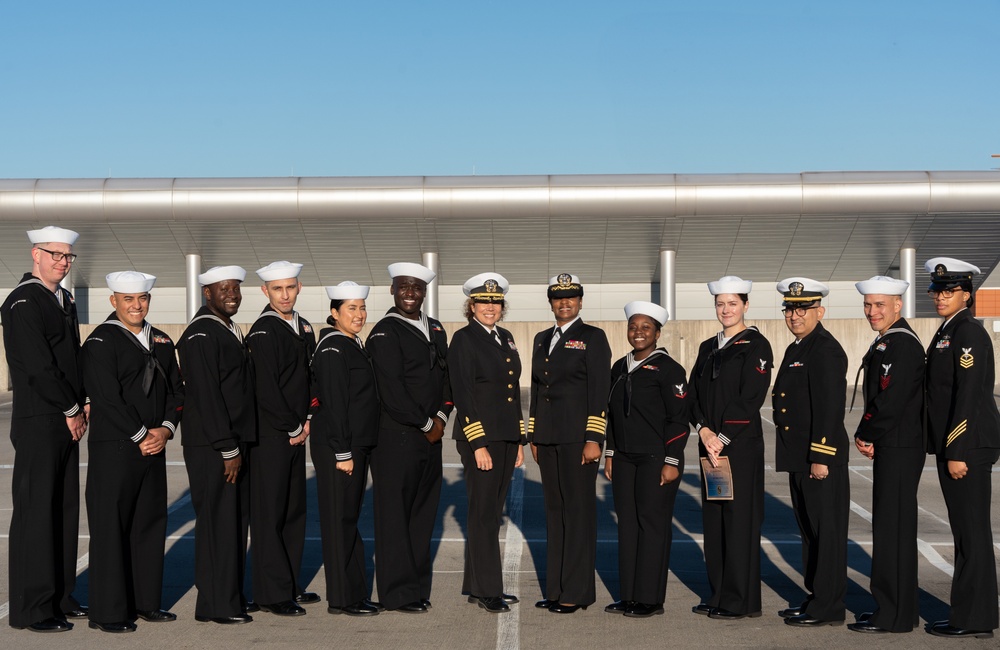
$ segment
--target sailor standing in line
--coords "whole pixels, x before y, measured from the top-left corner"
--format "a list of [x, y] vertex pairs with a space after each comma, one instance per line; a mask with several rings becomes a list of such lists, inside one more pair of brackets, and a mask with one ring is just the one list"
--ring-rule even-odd
[[972, 279], [980, 271], [977, 267], [956, 259], [940, 257], [926, 261], [925, 270], [931, 274], [929, 292], [937, 312], [944, 320], [927, 350], [926, 395], [929, 451], [935, 455], [939, 480], [947, 507], [956, 553], [948, 620], [934, 623], [928, 631], [936, 636], [990, 638], [998, 625], [998, 597], [996, 564], [991, 525], [992, 467], [1000, 456], [1000, 418], [993, 395], [995, 383], [995, 361], [992, 338], [969, 310], [974, 302]]
[[842, 347], [820, 322], [825, 312], [820, 301], [830, 292], [826, 285], [808, 278], [792, 277], [778, 283], [777, 290], [784, 295], [785, 324], [796, 340], [788, 346], [778, 371], [772, 393], [774, 420], [777, 428], [776, 469], [788, 473], [792, 505], [802, 539], [804, 585], [808, 595], [803, 604], [779, 611], [788, 626], [811, 627], [843, 624], [845, 617], [844, 599], [847, 585], [847, 545], [849, 506], [848, 443], [844, 422], [847, 358]]
[[909, 286], [908, 282], [883, 276], [876, 276], [855, 284], [864, 301], [864, 313], [872, 329], [878, 333], [862, 362], [865, 410], [855, 434], [855, 444], [860, 453], [873, 461], [873, 534], [871, 591], [876, 603], [876, 611], [859, 616], [858, 622], [848, 626], [852, 631], [868, 633], [909, 632], [919, 621], [917, 522], [917, 491], [926, 456], [923, 426], [924, 372], [924, 351], [919, 338], [901, 315], [903, 305], [901, 297]]
[[224, 624], [241, 624], [254, 620], [246, 613], [243, 592], [249, 513], [249, 469], [243, 465], [247, 447], [256, 441], [256, 421], [253, 370], [241, 329], [231, 320], [239, 310], [242, 298], [240, 286], [247, 272], [239, 266], [212, 267], [198, 277], [207, 303], [197, 313], [182, 335], [177, 345], [180, 367], [185, 383], [185, 410], [182, 445], [195, 515], [195, 584], [198, 591], [195, 613], [196, 621]]
[[431, 541], [440, 497], [442, 477], [442, 436], [452, 406], [447, 368], [447, 342], [445, 330], [439, 321], [421, 312], [428, 283], [435, 279], [435, 272], [421, 265], [403, 262], [388, 266], [394, 305], [372, 330], [367, 341], [367, 348], [372, 357], [381, 398], [381, 413], [378, 442], [372, 456], [376, 560], [376, 581], [381, 603], [388, 609], [408, 613], [424, 613], [429, 609], [432, 578]]
[[611, 350], [604, 331], [583, 322], [578, 315], [582, 307], [583, 288], [578, 277], [564, 273], [550, 279], [547, 295], [557, 326], [538, 333], [533, 340], [530, 414], [528, 434], [533, 456], [540, 469], [546, 514], [547, 548], [544, 599], [536, 603], [536, 607], [562, 614], [572, 613], [595, 602], [596, 522], [596, 476], [605, 436], [610, 376]]
[[246, 342], [254, 368], [257, 410], [258, 438], [250, 454], [251, 550], [255, 598], [261, 610], [283, 616], [299, 616], [307, 613], [299, 604], [320, 602], [318, 594], [303, 591], [299, 576], [305, 540], [306, 512], [305, 444], [310, 432], [308, 414], [311, 398], [309, 365], [316, 342], [313, 326], [294, 309], [301, 287], [298, 277], [303, 265], [279, 260], [255, 271], [263, 283], [261, 289], [269, 301], [248, 332]]
[[80, 338], [76, 308], [72, 294], [60, 286], [76, 257], [71, 250], [79, 235], [71, 230], [50, 226], [28, 232], [33, 266], [0, 307], [5, 349], [14, 394], [10, 435], [15, 452], [12, 486], [12, 512], [9, 539], [9, 626], [36, 632], [62, 632], [73, 628], [66, 618], [87, 617], [87, 609], [74, 598], [79, 527], [79, 445], [88, 425], [82, 376], [78, 361]]
[[134, 271], [109, 273], [106, 278], [114, 311], [84, 342], [81, 357], [85, 384], [91, 408], [86, 500], [90, 532], [89, 627], [108, 632], [135, 632], [135, 617], [151, 622], [176, 621], [176, 615], [161, 609], [167, 510], [166, 443], [173, 436], [181, 416], [184, 392], [171, 339], [146, 321], [156, 276]]

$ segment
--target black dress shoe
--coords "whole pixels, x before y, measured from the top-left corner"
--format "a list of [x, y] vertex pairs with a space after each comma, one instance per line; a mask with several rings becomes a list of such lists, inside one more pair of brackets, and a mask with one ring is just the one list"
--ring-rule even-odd
[[301, 616], [307, 614], [306, 610], [292, 601], [284, 601], [279, 603], [269, 604], [260, 603], [260, 609], [280, 616]]
[[228, 617], [206, 617], [195, 614], [195, 620], [199, 622], [211, 622], [224, 625], [241, 624], [252, 622], [253, 618], [246, 613], [240, 615]]
[[638, 618], [647, 618], [655, 615], [659, 615], [665, 613], [662, 604], [646, 604], [634, 602], [624, 611], [624, 616]]
[[88, 616], [89, 608], [86, 606], [81, 605], [73, 609], [63, 612], [64, 618], [84, 618]]
[[857, 616], [857, 623], [868, 623], [875, 612], [864, 612]]
[[[500, 597], [506, 604], [510, 605], [519, 603], [519, 598], [516, 596], [504, 593]], [[479, 597], [474, 595], [468, 595], [468, 603], [475, 603], [479, 601]]]
[[779, 610], [778, 615], [783, 618], [788, 618], [800, 616], [804, 613], [804, 606], [800, 605], [800, 606], [791, 607], [781, 610]]
[[841, 625], [845, 622], [842, 620], [825, 620], [816, 618], [806, 614], [799, 615], [785, 618], [785, 624], [798, 627], [811, 627], [834, 626]]
[[692, 612], [696, 614], [703, 615], [710, 615], [714, 608], [706, 604], [702, 603], [692, 608]]
[[608, 613], [619, 614], [624, 614], [627, 609], [634, 604], [632, 601], [619, 600], [612, 603], [604, 608], [604, 611]]
[[73, 624], [62, 619], [51, 617], [27, 626], [23, 628], [33, 632], [44, 633], [49, 633], [69, 631], [73, 628]]
[[110, 623], [99, 623], [94, 621], [90, 621], [88, 626], [92, 629], [98, 629], [104, 632], [113, 633], [126, 633], [135, 632], [137, 628], [135, 624], [129, 621]]
[[738, 620], [746, 618], [756, 618], [762, 615], [761, 611], [742, 614], [734, 612], [721, 608], [717, 608], [710, 612], [708, 618], [726, 620]]
[[243, 613], [254, 613], [260, 611], [260, 607], [256, 602], [252, 601], [245, 601], [243, 608]]
[[321, 601], [321, 597], [317, 594], [312, 592], [302, 592], [295, 596], [294, 602], [300, 604], [312, 604], [317, 603]]
[[484, 609], [488, 612], [493, 613], [502, 613], [509, 612], [510, 608], [501, 597], [481, 597], [476, 599], [479, 607]]
[[934, 625], [929, 630], [930, 634], [937, 636], [951, 638], [994, 638], [993, 632], [988, 630], [971, 630], [958, 628], [951, 625], [947, 622], [943, 625]]
[[383, 612], [387, 609], [379, 602], [368, 599], [364, 599], [362, 602], [369, 607], [375, 608], [379, 612]]
[[549, 607], [548, 611], [559, 614], [570, 614], [574, 613], [580, 609], [586, 609], [587, 606], [562, 604], [557, 602]]
[[345, 614], [351, 616], [373, 616], [379, 614], [379, 609], [371, 605], [364, 601], [359, 602], [345, 607], [328, 607], [328, 613], [333, 614]]
[[419, 601], [421, 605], [422, 605], [428, 610], [432, 608], [432, 604], [430, 600], [425, 598], [423, 598]]
[[160, 609], [155, 610], [137, 610], [136, 615], [143, 620], [149, 622], [171, 622], [176, 620], [177, 618], [174, 613]]
[[867, 621], [860, 621], [855, 623], [847, 625], [848, 629], [855, 632], [877, 634], [890, 633], [890, 631], [877, 626]]
[[416, 614], [425, 613], [428, 611], [426, 606], [420, 601], [414, 601], [395, 609], [394, 611], [405, 613], [409, 613]]
[[536, 602], [535, 605], [536, 608], [547, 609], [554, 605], [558, 604], [558, 601], [546, 599], [543, 599]]

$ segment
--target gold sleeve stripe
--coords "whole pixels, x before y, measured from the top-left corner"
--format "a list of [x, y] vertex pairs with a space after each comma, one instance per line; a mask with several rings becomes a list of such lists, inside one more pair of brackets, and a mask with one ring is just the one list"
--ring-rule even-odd
[[476, 421], [463, 427], [463, 431], [470, 442], [475, 439], [486, 435], [481, 421]]
[[588, 416], [587, 422], [586, 431], [599, 434], [603, 436], [606, 434], [606, 419], [598, 416]]
[[836, 454], [836, 448], [831, 447], [817, 443], [812, 443], [811, 447], [811, 451], [825, 454], [835, 456]]
[[946, 446], [948, 446], [961, 435], [966, 431], [967, 425], [967, 420], [963, 420], [962, 422], [958, 424], [952, 432], [947, 436]]
[[534, 429], [535, 419], [533, 416], [529, 418], [528, 423], [528, 433], [534, 433]]
[[524, 436], [526, 435], [525, 423], [524, 419], [520, 420], [520, 427], [521, 435]]
[[480, 431], [477, 433], [466, 433], [467, 439], [470, 442], [477, 439], [485, 436], [485, 432]]

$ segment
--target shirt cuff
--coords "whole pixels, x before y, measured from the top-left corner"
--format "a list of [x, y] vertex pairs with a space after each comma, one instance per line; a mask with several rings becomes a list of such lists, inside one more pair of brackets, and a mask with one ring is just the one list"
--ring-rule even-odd
[[240, 453], [239, 447], [230, 450], [221, 452], [222, 456], [224, 460], [229, 460], [238, 457]]
[[606, 449], [604, 453], [605, 458], [606, 457], [613, 457], [614, 455], [614, 450], [612, 449]]
[[426, 423], [421, 429], [422, 432], [426, 433], [430, 431], [433, 425], [433, 418], [428, 418]]
[[718, 439], [725, 445], [727, 445], [731, 443], [731, 439], [730, 439], [726, 436], [725, 435], [720, 433], [721, 434], [717, 434]]
[[300, 424], [294, 431], [288, 433], [289, 438], [294, 438], [301, 434], [303, 430], [303, 425]]
[[135, 434], [131, 438], [132, 441], [136, 443], [140, 443], [146, 436], [148, 432], [147, 428], [145, 426], [141, 426], [140, 430]]
[[176, 427], [173, 423], [168, 421], [164, 421], [161, 426], [165, 427], [166, 428], [170, 431], [172, 435], [176, 433]]
[[352, 451], [341, 453], [335, 453], [335, 457], [336, 461], [340, 462], [350, 460], [352, 460]]
[[81, 409], [78, 404], [74, 404], [71, 409], [63, 412], [66, 417], [74, 417], [80, 413]]
[[442, 411], [438, 411], [435, 416], [439, 417], [442, 421], [442, 422], [447, 423], [448, 419], [448, 416]]
[[676, 467], [679, 466], [679, 459], [668, 456], [666, 456], [664, 460], [664, 464], [671, 465]]

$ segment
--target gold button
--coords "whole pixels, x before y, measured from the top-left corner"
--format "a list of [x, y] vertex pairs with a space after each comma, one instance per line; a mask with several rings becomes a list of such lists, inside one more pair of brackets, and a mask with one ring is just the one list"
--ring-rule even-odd
[[509, 375], [513, 375], [514, 374], [513, 371], [508, 371], [508, 372]]
[[783, 397], [787, 396], [786, 395], [783, 391], [780, 396]]
[[511, 389], [513, 388], [513, 385], [512, 384], [508, 384], [508, 388]]
[[785, 413], [786, 411], [785, 407], [784, 409], [783, 407], [781, 410], [782, 413]]
[[511, 359], [510, 358], [506, 358], [506, 362], [509, 362], [507, 363], [511, 362]]
[[512, 402], [513, 400], [513, 398], [512, 397], [508, 397], [507, 400], [508, 402]]
[[550, 361], [549, 360], [548, 358], [544, 358], [546, 359], [544, 360], [546, 363]]
[[789, 428], [790, 427], [786, 426], [785, 425], [784, 430], [788, 431], [786, 430], [789, 430]]

